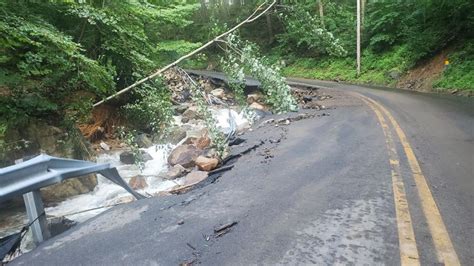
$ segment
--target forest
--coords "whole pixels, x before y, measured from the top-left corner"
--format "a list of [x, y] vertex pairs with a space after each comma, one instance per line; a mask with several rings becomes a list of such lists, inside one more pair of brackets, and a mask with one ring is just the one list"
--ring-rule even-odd
[[[3, 158], [7, 150], [22, 149], [29, 143], [19, 137], [22, 128], [34, 121], [42, 121], [68, 130], [69, 134], [80, 133], [76, 128], [91, 115], [94, 103], [131, 84], [199, 47], [249, 16], [263, 1], [205, 0], [197, 1], [147, 0], [87, 0], [49, 1], [5, 0], [0, 2], [0, 147]], [[280, 0], [264, 15], [240, 28], [222, 45], [213, 45], [181, 63], [182, 68], [223, 71], [237, 80], [244, 74], [258, 75], [269, 65], [284, 76], [309, 78], [391, 86], [398, 86], [411, 71], [441, 55], [444, 65], [433, 78], [431, 89], [439, 91], [474, 91], [474, 2], [469, 0], [361, 0], [362, 16], [362, 39], [361, 74], [356, 73], [356, 0], [316, 0], [302, 1]], [[171, 110], [170, 93], [161, 79], [157, 78], [144, 83], [130, 93], [113, 101], [113, 105], [132, 123], [131, 127], [144, 131], [161, 131], [170, 124]], [[268, 80], [268, 84], [276, 84], [267, 101], [276, 110], [287, 111], [292, 109], [291, 100], [286, 101], [279, 100], [284, 91], [278, 90], [280, 79]], [[231, 63], [236, 60], [226, 49], [242, 49], [261, 63], [258, 68]], [[232, 88], [239, 90], [238, 84]]]

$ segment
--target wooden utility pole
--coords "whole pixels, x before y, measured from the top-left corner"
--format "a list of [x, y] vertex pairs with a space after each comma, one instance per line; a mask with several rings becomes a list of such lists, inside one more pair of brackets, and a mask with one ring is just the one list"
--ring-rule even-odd
[[360, 76], [361, 62], [360, 63], [361, 57], [361, 43], [360, 45], [361, 39], [361, 11], [360, 0], [356, 0], [357, 2], [357, 43], [356, 47], [357, 51], [356, 50], [357, 56], [357, 76]]

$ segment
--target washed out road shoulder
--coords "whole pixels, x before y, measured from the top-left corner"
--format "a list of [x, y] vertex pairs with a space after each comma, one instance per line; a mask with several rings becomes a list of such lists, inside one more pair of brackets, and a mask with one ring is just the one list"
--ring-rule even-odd
[[[14, 264], [43, 264], [58, 265], [73, 262], [77, 264], [119, 264], [144, 263], [177, 264], [191, 261], [204, 264], [225, 264], [230, 265], [256, 263], [270, 264], [295, 263], [306, 264], [310, 263], [327, 264], [341, 263], [370, 264], [400, 264], [399, 247], [389, 159], [385, 146], [385, 138], [374, 114], [363, 102], [344, 93], [329, 91], [335, 97], [322, 103], [332, 109], [312, 112], [330, 114], [290, 123], [288, 126], [270, 124], [257, 128], [244, 136], [247, 140], [242, 149], [264, 139], [265, 144], [238, 160], [233, 170], [225, 173], [216, 183], [192, 191], [183, 195], [149, 199], [113, 209], [45, 243], [35, 251], [20, 258]], [[236, 222], [229, 231], [219, 237], [215, 237], [215, 229]], [[422, 263], [433, 264], [437, 262], [436, 257], [421, 257]], [[430, 249], [431, 245], [421, 242], [420, 250]], [[462, 252], [460, 257], [469, 262], [469, 255]]]

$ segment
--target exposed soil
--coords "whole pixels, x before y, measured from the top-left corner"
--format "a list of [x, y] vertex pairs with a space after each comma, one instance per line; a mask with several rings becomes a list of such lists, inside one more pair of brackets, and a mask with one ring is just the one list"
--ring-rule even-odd
[[443, 72], [445, 68], [445, 60], [448, 60], [448, 55], [452, 50], [451, 46], [443, 50], [433, 57], [420, 63], [414, 68], [410, 70], [403, 76], [400, 79], [397, 83], [397, 87], [405, 89], [428, 92], [433, 91], [433, 82], [440, 77]]
[[424, 92], [433, 92], [449, 94], [455, 94], [455, 95], [472, 97], [473, 93], [470, 91], [466, 91], [454, 89], [450, 90], [439, 90], [433, 87], [433, 83], [440, 77], [445, 69], [445, 61], [448, 60], [449, 62], [449, 55], [453, 50], [455, 46], [451, 46], [444, 49], [437, 54], [433, 57], [429, 59], [423, 61], [418, 64], [414, 68], [410, 70], [399, 79], [396, 85], [397, 88], [419, 91]]
[[123, 124], [123, 118], [121, 118], [118, 108], [108, 105], [104, 104], [96, 107], [92, 110], [92, 117], [90, 122], [86, 124], [82, 124], [78, 126], [83, 135], [90, 141], [93, 142], [105, 138], [110, 138], [114, 131], [116, 127]]

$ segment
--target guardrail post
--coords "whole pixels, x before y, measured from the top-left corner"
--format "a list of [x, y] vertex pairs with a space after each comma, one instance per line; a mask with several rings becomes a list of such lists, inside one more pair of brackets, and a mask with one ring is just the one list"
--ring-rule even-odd
[[[48, 229], [46, 215], [44, 211], [43, 203], [41, 198], [41, 194], [39, 190], [37, 190], [24, 194], [23, 197], [27, 213], [30, 223], [33, 222], [30, 227], [32, 231], [34, 241], [36, 245], [37, 245], [50, 237], [50, 233]], [[35, 223], [33, 221], [36, 219]]]

